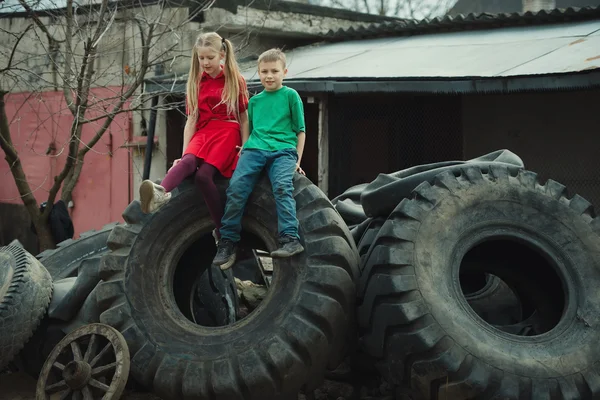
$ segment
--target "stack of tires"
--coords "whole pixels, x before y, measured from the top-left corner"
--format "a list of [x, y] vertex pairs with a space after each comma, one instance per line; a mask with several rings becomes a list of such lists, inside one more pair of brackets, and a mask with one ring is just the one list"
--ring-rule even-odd
[[[171, 201], [158, 212], [150, 215], [143, 214], [138, 201], [132, 202], [123, 213], [126, 224], [115, 226], [108, 238], [109, 252], [103, 256], [100, 266], [101, 281], [96, 290], [100, 321], [118, 329], [126, 339], [131, 356], [131, 376], [165, 400], [209, 398], [228, 399], [294, 399], [300, 390], [313, 390], [322, 382], [326, 369], [337, 367], [347, 350], [348, 333], [354, 326], [356, 283], [359, 275], [357, 250], [348, 228], [327, 197], [305, 177], [297, 175], [294, 180], [294, 195], [304, 252], [290, 259], [274, 260], [274, 274], [267, 296], [253, 312], [241, 320], [229, 325], [208, 327], [195, 324], [182, 311], [177, 298], [179, 286], [190, 280], [180, 276], [179, 261], [196, 248], [211, 248], [202, 244], [211, 242], [212, 224], [208, 210], [194, 185], [186, 181], [180, 186]], [[242, 241], [253, 242], [252, 248], [263, 246], [267, 252], [277, 247], [277, 220], [270, 182], [263, 177], [254, 189], [244, 216]], [[197, 274], [210, 267], [213, 253], [197, 252]], [[219, 182], [219, 188], [224, 192], [227, 182]]]
[[17, 242], [13, 242], [8, 246], [0, 247], [0, 371], [9, 364], [29, 341], [34, 331], [44, 316], [51, 299], [53, 287], [51, 277], [43, 265], [30, 254]]
[[535, 174], [514, 163], [500, 162], [496, 159], [489, 162], [460, 163], [432, 174], [409, 193], [391, 197], [389, 184], [410, 178], [409, 174], [392, 179], [372, 190], [363, 186], [360, 201], [366, 217], [353, 226], [361, 259], [361, 276], [357, 289], [357, 312], [361, 349], [375, 359], [377, 368], [386, 380], [397, 387], [398, 398], [423, 399], [594, 399], [600, 397], [600, 294], [600, 221], [589, 202], [577, 195], [569, 195], [564, 186], [552, 180], [542, 184]]
[[[132, 202], [123, 213], [125, 224], [112, 224], [38, 256], [54, 280], [54, 296], [50, 302], [52, 281], [39, 262], [16, 246], [0, 249], [0, 333], [0, 367], [22, 347], [48, 308], [47, 317], [21, 354], [24, 360], [40, 360], [64, 334], [85, 323], [102, 322], [121, 331], [131, 355], [131, 377], [164, 399], [295, 399], [300, 390], [309, 393], [320, 385], [327, 370], [335, 369], [354, 347], [358, 331], [358, 350], [367, 354], [383, 377], [395, 388], [397, 399], [425, 400], [450, 399], [600, 399], [600, 273], [600, 221], [589, 202], [552, 180], [542, 183], [512, 152], [499, 151], [465, 162], [449, 162], [413, 167], [352, 188], [332, 202], [304, 176], [295, 176], [294, 191], [301, 238], [306, 251], [292, 258], [275, 260], [267, 297], [247, 317], [234, 322], [237, 304], [231, 300], [231, 271], [224, 273], [210, 265], [214, 254], [211, 217], [193, 183], [185, 181], [159, 213], [143, 214], [138, 201]], [[263, 176], [249, 200], [243, 222], [242, 243], [249, 248], [268, 252], [277, 247], [277, 220], [270, 182]], [[202, 289], [205, 309], [195, 310], [189, 294]], [[196, 318], [211, 322], [207, 326], [196, 323]], [[226, 180], [217, 185], [224, 193]], [[16, 309], [21, 319], [13, 319]]]

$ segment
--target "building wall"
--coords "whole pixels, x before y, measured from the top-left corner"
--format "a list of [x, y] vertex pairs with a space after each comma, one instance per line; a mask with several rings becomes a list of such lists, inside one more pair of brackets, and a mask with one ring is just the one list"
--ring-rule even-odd
[[371, 181], [380, 173], [389, 173], [421, 164], [449, 160], [467, 160], [500, 149], [508, 149], [522, 158], [526, 168], [537, 173], [543, 183], [550, 178], [567, 186], [571, 194], [577, 193], [596, 204], [600, 204], [600, 159], [597, 154], [600, 147], [600, 114], [596, 110], [600, 100], [600, 89], [586, 91], [465, 95], [355, 94], [330, 97], [329, 150], [329, 196], [334, 197], [353, 185]]
[[455, 95], [377, 94], [364, 94], [332, 95], [329, 99], [329, 196], [334, 197], [354, 185], [372, 181], [380, 173], [391, 173], [417, 165], [442, 161], [462, 159], [462, 145], [460, 121], [460, 97]]
[[[13, 65], [20, 68], [18, 79], [12, 79], [9, 74], [0, 74], [0, 83], [4, 88], [9, 87], [12, 93], [62, 89], [65, 72], [65, 58], [67, 53], [65, 39], [65, 17], [54, 17], [40, 16], [41, 21], [60, 43], [57, 50], [50, 49], [44, 34], [38, 28], [29, 30], [22, 38], [13, 57]], [[132, 20], [141, 9], [121, 9], [98, 45], [98, 53], [94, 64], [95, 74], [92, 81], [92, 86], [99, 87], [128, 85], [134, 78], [132, 72], [139, 68], [142, 42], [137, 23]], [[155, 22], [157, 27], [149, 58], [159, 62], [166, 61], [166, 69], [179, 67], [179, 63], [186, 64], [185, 60], [180, 60], [181, 56], [189, 56], [189, 50], [193, 44], [200, 25], [196, 22], [184, 23], [188, 16], [187, 8], [168, 8], [164, 10], [157, 6], [145, 6], [142, 11], [147, 23]], [[17, 39], [31, 23], [31, 19], [17, 15], [16, 17], [0, 17], [0, 39], [5, 50], [1, 53], [7, 57]], [[74, 60], [74, 71], [76, 75], [84, 53], [83, 47], [86, 39], [91, 37], [98, 24], [93, 21], [89, 24], [87, 20], [88, 14], [76, 15], [77, 20], [72, 41]], [[77, 85], [73, 80], [71, 87]], [[142, 22], [142, 27], [147, 28]]]
[[[156, 30], [165, 32], [160, 41], [151, 47], [151, 59], [165, 60], [159, 73], [172, 73], [185, 82], [189, 66], [191, 49], [199, 32], [215, 30], [232, 41], [239, 50], [238, 57], [254, 56], [271, 47], [291, 48], [311, 42], [318, 35], [329, 31], [371, 24], [370, 20], [319, 15], [318, 12], [302, 13], [238, 7], [236, 13], [215, 7], [204, 12], [201, 19], [185, 22], [189, 17], [188, 9], [175, 7], [164, 10], [155, 5], [121, 10], [99, 44], [92, 87], [96, 87], [96, 100], [103, 96], [113, 98], [134, 79], [134, 73], [139, 66], [140, 49], [142, 44], [137, 26], [130, 17], [141, 15], [149, 21], [160, 19]], [[62, 93], [65, 59], [64, 42], [53, 52], [44, 38], [35, 28], [24, 34], [13, 62], [21, 68], [17, 80], [6, 74], [0, 74], [0, 88], [11, 88], [7, 106], [15, 143], [18, 147], [38, 203], [45, 200], [53, 178], [64, 163], [64, 147], [59, 146], [56, 154], [45, 154], [52, 139], [66, 140], [71, 116], [65, 109]], [[118, 116], [105, 136], [86, 157], [86, 164], [75, 192], [72, 214], [77, 234], [121, 218], [121, 213], [131, 199], [139, 198], [138, 188], [141, 183], [145, 156], [145, 139], [149, 126], [150, 111], [144, 110]], [[163, 178], [179, 143], [167, 137], [168, 110], [163, 109], [158, 112], [155, 132], [157, 145], [153, 149], [150, 179], [155, 180]], [[16, 39], [32, 22], [28, 17], [0, 17], [0, 39], [5, 49], [0, 55], [6, 55]], [[0, 161], [0, 203], [20, 204], [20, 199], [6, 163]], [[85, 21], [87, 13], [77, 15], [79, 31], [74, 34], [75, 65], [80, 65], [84, 39], [97, 25]], [[59, 41], [65, 39], [64, 18], [41, 16], [41, 20]], [[17, 102], [36, 92], [25, 108], [19, 108]], [[170, 135], [183, 135], [183, 130], [170, 128]], [[132, 97], [132, 101], [140, 100], [143, 87]], [[140, 146], [118, 147], [132, 140]], [[83, 136], [91, 134], [92, 127], [87, 126]], [[156, 72], [152, 69], [147, 77], [153, 76]], [[144, 107], [151, 105], [148, 99]]]
[[597, 153], [600, 148], [600, 114], [597, 109], [600, 102], [600, 89], [585, 91], [490, 95], [466, 95], [462, 97], [462, 117], [465, 158], [471, 158], [498, 149], [509, 149], [521, 157], [527, 169], [537, 172], [542, 180], [550, 178], [567, 186], [571, 193], [577, 193], [596, 204], [600, 204], [600, 158]]
[[[69, 132], [73, 118], [70, 111], [66, 108], [62, 92], [45, 92], [39, 95], [21, 94], [10, 94], [5, 97], [7, 114], [13, 143], [18, 152], [31, 188], [38, 203], [46, 201], [55, 176], [59, 174], [66, 160]], [[108, 130], [92, 150], [86, 154], [83, 168], [78, 184], [73, 193], [73, 205], [71, 215], [75, 228], [75, 235], [91, 229], [97, 229], [110, 222], [122, 220], [121, 215], [131, 198], [131, 148], [121, 147], [131, 139], [130, 117], [126, 112], [117, 116]], [[3, 157], [0, 161], [0, 203], [5, 203], [18, 205], [22, 203], [8, 163]], [[81, 138], [87, 143], [93, 136], [102, 120], [95, 123], [85, 124]], [[118, 89], [112, 87], [94, 89], [94, 97], [106, 97]], [[11, 239], [5, 234], [5, 240]]]

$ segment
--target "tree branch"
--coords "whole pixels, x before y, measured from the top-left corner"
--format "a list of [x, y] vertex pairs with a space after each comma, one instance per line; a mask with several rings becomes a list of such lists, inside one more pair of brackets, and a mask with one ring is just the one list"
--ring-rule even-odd
[[70, 85], [73, 73], [72, 67], [73, 59], [72, 39], [73, 19], [73, 0], [67, 0], [66, 9], [66, 18], [65, 47], [65, 52], [63, 80], [63, 92], [68, 108], [74, 116], [76, 112], [73, 96]]
[[6, 71], [11, 69], [14, 56], [20, 42], [28, 31], [33, 27], [32, 23], [25, 28], [25, 29], [17, 38], [17, 40], [12, 49], [7, 64], [5, 68], [0, 69], [0, 73], [4, 73]]
[[36, 200], [29, 185], [19, 157], [12, 143], [5, 105], [5, 97], [6, 91], [0, 89], [0, 146], [5, 154], [5, 158], [9, 166], [19, 193], [24, 204], [32, 218], [40, 215]]

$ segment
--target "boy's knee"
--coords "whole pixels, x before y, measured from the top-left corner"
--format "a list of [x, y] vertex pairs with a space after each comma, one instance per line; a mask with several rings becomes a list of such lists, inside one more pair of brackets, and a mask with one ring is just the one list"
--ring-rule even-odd
[[280, 196], [291, 195], [293, 191], [293, 186], [291, 182], [274, 182], [272, 186], [274, 195], [276, 196]]

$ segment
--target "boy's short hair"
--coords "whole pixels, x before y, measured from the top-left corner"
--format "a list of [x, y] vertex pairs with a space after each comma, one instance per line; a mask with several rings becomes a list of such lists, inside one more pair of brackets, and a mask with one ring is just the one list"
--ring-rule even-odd
[[273, 48], [266, 51], [261, 54], [258, 59], [258, 66], [263, 62], [272, 62], [281, 61], [285, 70], [286, 66], [286, 57], [282, 50], [277, 48]]

